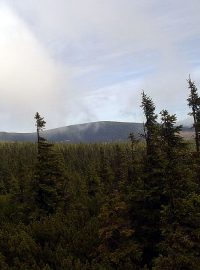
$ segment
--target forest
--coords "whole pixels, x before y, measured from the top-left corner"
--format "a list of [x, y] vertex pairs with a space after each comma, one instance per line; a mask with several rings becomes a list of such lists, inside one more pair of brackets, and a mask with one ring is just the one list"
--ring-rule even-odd
[[131, 270], [149, 269], [160, 270], [200, 270], [200, 156], [199, 152], [200, 140], [200, 98], [195, 83], [189, 78], [188, 83], [188, 111], [194, 119], [194, 141], [186, 141], [180, 136], [181, 126], [176, 125], [176, 115], [172, 115], [166, 110], [162, 110], [159, 118], [156, 112], [156, 107], [152, 99], [143, 92], [141, 107], [145, 116], [144, 131], [141, 140], [137, 140], [131, 130], [128, 142], [121, 143], [77, 144], [51, 143], [41, 136], [41, 132], [44, 128], [46, 123], [43, 117], [36, 113], [37, 143], [0, 143], [0, 270], [9, 270]]

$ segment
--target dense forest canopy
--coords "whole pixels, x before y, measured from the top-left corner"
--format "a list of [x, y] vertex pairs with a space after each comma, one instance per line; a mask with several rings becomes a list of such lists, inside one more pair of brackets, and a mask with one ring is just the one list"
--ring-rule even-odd
[[200, 127], [200, 100], [196, 84], [189, 79], [188, 83], [190, 92], [188, 102], [194, 120], [195, 138], [195, 148], [188, 143], [180, 136], [181, 126], [176, 126], [176, 116], [171, 114], [165, 109], [160, 112], [160, 123], [156, 110], [156, 106], [150, 97], [143, 92], [141, 106], [145, 117], [143, 141], [137, 140], [130, 129], [129, 143], [75, 144], [52, 144], [40, 135], [45, 126], [45, 121], [37, 112], [35, 116], [37, 135], [37, 143], [0, 143], [0, 270], [48, 270], [52, 269], [61, 270], [124, 270], [137, 269], [196, 270], [200, 269], [200, 157], [199, 153]]

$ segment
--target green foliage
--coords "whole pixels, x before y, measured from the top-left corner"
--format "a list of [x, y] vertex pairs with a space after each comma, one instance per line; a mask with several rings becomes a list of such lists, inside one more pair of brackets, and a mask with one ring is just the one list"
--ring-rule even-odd
[[[161, 119], [160, 124], [155, 111], [156, 107], [150, 97], [143, 93], [142, 98], [142, 106], [146, 120], [144, 124], [145, 136], [145, 141], [138, 142], [131, 132], [129, 143], [105, 144], [51, 144], [41, 137], [41, 132], [45, 126], [45, 120], [37, 113], [35, 117], [38, 137], [38, 144], [20, 143], [0, 143], [0, 269], [7, 270], [111, 270], [147, 269], [186, 270], [200, 269], [200, 224], [199, 155], [187, 146], [180, 135], [181, 126], [176, 126], [176, 115], [170, 115], [166, 109], [160, 113]], [[195, 110], [195, 118], [198, 123], [199, 98], [194, 83], [189, 81], [191, 95], [189, 99], [189, 106]]]
[[194, 123], [193, 124], [195, 131], [195, 135], [196, 149], [198, 153], [200, 149], [200, 98], [198, 92], [198, 90], [194, 82], [193, 83], [191, 79], [189, 76], [188, 85], [189, 85], [188, 87], [190, 90], [189, 98], [187, 99], [188, 103], [188, 105], [191, 109], [192, 110], [191, 113], [189, 113], [193, 118]]
[[140, 260], [141, 253], [138, 247], [133, 238], [134, 232], [131, 228], [130, 223], [128, 217], [128, 207], [127, 205], [116, 189], [114, 191], [103, 206], [100, 211], [99, 217], [100, 225], [101, 226], [99, 230], [100, 244], [98, 248], [99, 253], [99, 257], [103, 264], [106, 266], [112, 267], [114, 269], [130, 269], [130, 267], [133, 269], [138, 269], [137, 265]]
[[0, 174], [0, 179], [5, 185], [5, 194], [0, 195], [0, 269], [71, 269], [111, 270], [118, 269], [150, 269], [154, 267], [158, 269], [182, 269], [190, 264], [190, 269], [198, 269], [199, 257], [199, 191], [194, 170], [195, 160], [179, 136], [177, 128], [173, 123], [175, 119], [165, 112], [159, 130], [159, 148], [154, 144], [154, 152], [156, 156], [152, 159], [147, 153], [143, 143], [135, 143], [133, 150], [131, 144], [71, 145], [59, 144], [52, 145], [44, 141], [39, 144], [41, 148], [38, 154], [36, 144], [0, 144], [0, 157], [4, 154], [4, 159], [0, 159], [0, 167], [5, 173]]
[[163, 240], [160, 244], [160, 253], [159, 257], [155, 259], [155, 266], [153, 269], [170, 269], [175, 269], [179, 270], [186, 269], [191, 270], [196, 269], [200, 269], [200, 206], [200, 196], [191, 194], [183, 199], [176, 199], [175, 204], [173, 211], [174, 213], [173, 220], [172, 222], [171, 215], [171, 209], [169, 205], [164, 207], [161, 213], [162, 215], [162, 226]]
[[39, 142], [44, 140], [45, 139], [41, 137], [40, 134], [40, 133], [45, 127], [46, 121], [45, 123], [43, 116], [42, 118], [38, 112], [36, 112], [35, 117], [34, 117], [36, 121], [36, 124], [35, 124], [37, 131], [37, 138], [38, 144]]
[[52, 144], [44, 141], [38, 143], [38, 160], [36, 166], [34, 181], [33, 188], [33, 201], [35, 205], [38, 210], [39, 214], [51, 214], [56, 211], [60, 203], [65, 202], [65, 191], [64, 187], [65, 179], [65, 174], [64, 163], [61, 156], [56, 152]]
[[[180, 130], [180, 127], [175, 126], [176, 118], [174, 115], [170, 116], [167, 111], [162, 111], [161, 115], [162, 117], [162, 122], [161, 131], [163, 143], [163, 151], [165, 155], [166, 163], [165, 184], [164, 191], [166, 198], [165, 204], [163, 204], [162, 209], [160, 213], [161, 217], [161, 230], [163, 239], [159, 244], [160, 255], [155, 260], [155, 269], [199, 269], [199, 235], [200, 215], [199, 200], [200, 198], [197, 192], [198, 191], [197, 186], [192, 180], [192, 171], [186, 163], [186, 155], [185, 156], [186, 148], [179, 134]], [[189, 160], [188, 156], [187, 163]]]
[[142, 95], [142, 104], [141, 106], [143, 110], [146, 121], [144, 125], [144, 136], [146, 141], [147, 147], [147, 155], [154, 155], [155, 149], [157, 145], [159, 132], [157, 120], [157, 114], [155, 114], [155, 106], [151, 98], [149, 97], [143, 92]]

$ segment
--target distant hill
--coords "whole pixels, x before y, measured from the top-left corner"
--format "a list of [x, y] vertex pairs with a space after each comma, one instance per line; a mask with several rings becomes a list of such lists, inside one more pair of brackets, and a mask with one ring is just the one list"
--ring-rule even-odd
[[[110, 121], [101, 121], [99, 122], [95, 122], [76, 125], [72, 125], [43, 131], [41, 135], [48, 140], [54, 142], [80, 143], [110, 142], [116, 142], [128, 140], [127, 139], [131, 131], [138, 139], [143, 132], [143, 123], [114, 122]], [[16, 133], [0, 132], [0, 141], [5, 141], [20, 142], [25, 141], [36, 142], [36, 133]], [[187, 134], [187, 138], [193, 135], [192, 129], [187, 127], [183, 129], [182, 135]]]
[[[42, 136], [43, 136], [50, 141], [57, 142], [66, 142], [77, 143], [81, 142], [85, 143], [96, 142], [104, 142], [123, 141], [127, 139], [131, 131], [139, 138], [139, 133], [143, 133], [143, 124], [139, 123], [114, 122], [110, 121], [103, 121], [101, 122], [96, 122], [67, 126], [54, 129], [46, 130], [42, 132]], [[14, 133], [0, 132], [0, 141], [29, 141], [33, 142], [36, 141], [36, 133]]]

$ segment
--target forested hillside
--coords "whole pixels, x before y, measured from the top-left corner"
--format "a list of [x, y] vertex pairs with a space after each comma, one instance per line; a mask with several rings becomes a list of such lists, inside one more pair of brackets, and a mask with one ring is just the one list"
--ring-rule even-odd
[[180, 135], [181, 127], [176, 125], [176, 116], [169, 114], [167, 110], [161, 111], [159, 124], [155, 105], [150, 97], [143, 93], [141, 105], [145, 118], [143, 141], [139, 141], [131, 132], [127, 143], [76, 144], [53, 144], [44, 139], [41, 133], [45, 126], [45, 121], [37, 112], [35, 116], [37, 131], [37, 143], [0, 143], [0, 269], [5, 270], [54, 270], [131, 270], [151, 269], [158, 270], [200, 270], [200, 164], [199, 145], [200, 101], [195, 84], [189, 79], [190, 94], [188, 102], [194, 120], [195, 140], [195, 145], [187, 144]]
[[[130, 131], [133, 131], [136, 137], [139, 137], [139, 134], [143, 133], [143, 123], [135, 123], [107, 121], [99, 121], [101, 122], [96, 122], [80, 124], [63, 127], [47, 130], [42, 131], [42, 136], [46, 139], [53, 142], [78, 143], [86, 143], [107, 142], [112, 142], [127, 141]], [[36, 142], [36, 133], [16, 133], [0, 132], [0, 141], [23, 142], [23, 141], [28, 142]]]
[[[112, 121], [101, 121], [97, 122], [94, 122], [57, 128], [43, 131], [42, 136], [46, 139], [52, 142], [78, 143], [87, 143], [122, 142], [127, 142], [130, 131], [133, 132], [135, 137], [141, 139], [140, 135], [144, 133], [143, 123], [116, 122]], [[5, 142], [35, 142], [37, 137], [35, 133], [18, 133], [0, 132], [0, 141]], [[193, 133], [192, 124], [188, 126], [183, 126], [181, 135], [187, 139], [191, 139]]]

